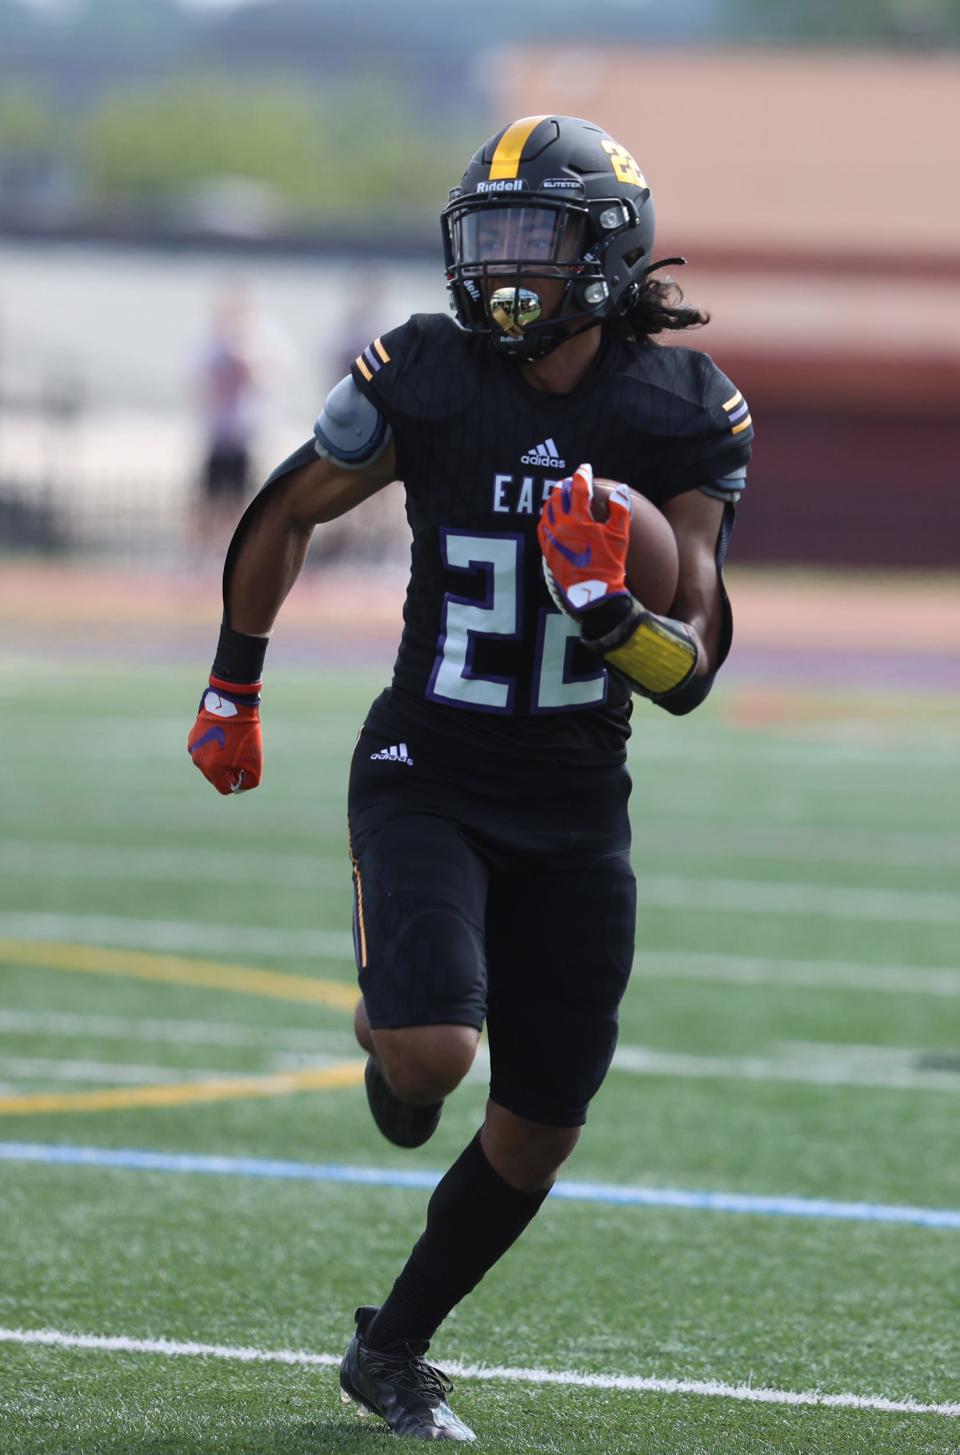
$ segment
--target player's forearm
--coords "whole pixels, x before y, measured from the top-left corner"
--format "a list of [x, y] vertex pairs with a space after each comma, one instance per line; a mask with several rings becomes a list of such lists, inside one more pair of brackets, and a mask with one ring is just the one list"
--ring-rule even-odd
[[693, 598], [678, 598], [675, 608], [678, 617], [689, 633], [698, 653], [694, 669], [683, 683], [657, 700], [657, 705], [675, 716], [686, 715], [702, 704], [710, 692], [729, 645], [729, 637], [732, 620], [729, 603], [719, 576], [704, 583], [701, 591]]
[[266, 637], [271, 631], [281, 606], [301, 571], [313, 528], [300, 523], [293, 517], [290, 507], [290, 491], [281, 487], [269, 493], [243, 530], [242, 537], [231, 550], [224, 582], [224, 602], [226, 619], [235, 632]]
[[634, 690], [654, 700], [682, 686], [696, 674], [702, 650], [698, 635], [683, 621], [651, 612], [628, 593], [621, 593], [584, 613], [581, 623], [581, 640], [627, 678]]
[[393, 458], [391, 450], [369, 468], [346, 471], [329, 459], [317, 457], [310, 441], [280, 465], [240, 521], [228, 551], [224, 572], [224, 607], [226, 619], [235, 631], [262, 636], [271, 631], [280, 608], [300, 573], [314, 526], [338, 518], [393, 479]]
[[732, 520], [732, 504], [698, 490], [683, 494], [668, 502], [664, 510], [674, 529], [680, 553], [680, 573], [679, 588], [671, 608], [671, 615], [685, 630], [696, 647], [696, 663], [684, 682], [655, 698], [656, 704], [673, 715], [684, 715], [700, 705], [709, 693], [716, 676], [728, 653], [732, 636], [732, 613], [722, 577], [722, 565]]
[[710, 573], [705, 572], [700, 580], [683, 583], [671, 608], [671, 617], [682, 622], [698, 645], [698, 660], [694, 675], [698, 677], [717, 672], [722, 658], [721, 645], [723, 640], [725, 615], [730, 608], [715, 568]]
[[223, 580], [224, 619], [215, 662], [215, 675], [231, 682], [253, 682], [261, 676], [267, 641], [281, 606], [301, 571], [314, 526], [335, 519], [363, 501], [395, 477], [392, 445], [367, 467], [348, 469], [332, 459], [317, 456], [312, 439], [281, 463], [241, 519], [227, 552]]
[[287, 461], [295, 467], [287, 473], [282, 465], [243, 515], [229, 546], [224, 567], [223, 586], [224, 611], [211, 681], [245, 684], [260, 683], [270, 633], [281, 606], [301, 570], [312, 530], [312, 523], [304, 523], [299, 507], [298, 477], [304, 477], [313, 465], [298, 466], [297, 456], [307, 453], [303, 448]]
[[[632, 596], [621, 595], [586, 612], [581, 623], [581, 639], [627, 679], [633, 690], [675, 715], [684, 715], [700, 705], [710, 691], [721, 660], [722, 612], [714, 613], [710, 603], [695, 604], [678, 600], [675, 616], [653, 614]], [[690, 609], [683, 616], [684, 604]]]

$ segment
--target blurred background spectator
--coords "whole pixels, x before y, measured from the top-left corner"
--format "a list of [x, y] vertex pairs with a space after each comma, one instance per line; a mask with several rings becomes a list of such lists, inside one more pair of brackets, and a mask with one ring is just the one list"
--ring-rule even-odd
[[300, 367], [293, 344], [276, 321], [267, 316], [246, 282], [236, 277], [222, 284], [213, 301], [208, 329], [194, 366], [196, 403], [201, 437], [198, 475], [196, 527], [191, 543], [220, 560], [240, 514], [259, 482], [258, 473], [265, 467], [261, 442]]
[[253, 450], [260, 421], [262, 361], [257, 357], [250, 331], [249, 303], [245, 294], [236, 286], [218, 298], [214, 306], [210, 336], [205, 346], [198, 370], [198, 400], [203, 424], [204, 442], [199, 509], [199, 533], [204, 542], [213, 539], [222, 546], [222, 538], [237, 519], [249, 493]]

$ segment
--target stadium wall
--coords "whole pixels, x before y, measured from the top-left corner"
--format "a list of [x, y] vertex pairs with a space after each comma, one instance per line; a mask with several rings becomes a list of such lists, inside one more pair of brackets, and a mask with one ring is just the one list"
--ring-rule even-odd
[[649, 178], [657, 204], [658, 256], [687, 255], [691, 265], [676, 276], [689, 300], [711, 312], [709, 329], [676, 340], [711, 352], [748, 398], [757, 428], [749, 507], [742, 510], [735, 545], [737, 560], [956, 569], [960, 522], [960, 194], [943, 183], [955, 170], [953, 139], [960, 124], [960, 59], [951, 55], [759, 50], [696, 52], [646, 47], [589, 50], [560, 46], [508, 51], [491, 74], [491, 100], [503, 118], [561, 109], [596, 120], [634, 152]]

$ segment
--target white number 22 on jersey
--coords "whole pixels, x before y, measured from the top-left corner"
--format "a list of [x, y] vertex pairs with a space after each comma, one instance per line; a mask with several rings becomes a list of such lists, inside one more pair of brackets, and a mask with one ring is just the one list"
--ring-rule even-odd
[[[427, 695], [440, 701], [498, 713], [514, 712], [516, 683], [512, 678], [475, 675], [472, 664], [477, 637], [487, 636], [517, 641], [522, 631], [521, 573], [524, 539], [521, 535], [442, 533], [442, 551], [446, 567], [486, 576], [487, 588], [483, 602], [446, 593], [440, 644]], [[606, 695], [606, 669], [602, 667], [585, 677], [572, 677], [567, 667], [573, 644], [579, 638], [576, 622], [551, 607], [539, 613], [531, 709], [539, 712], [562, 711], [603, 702]]]

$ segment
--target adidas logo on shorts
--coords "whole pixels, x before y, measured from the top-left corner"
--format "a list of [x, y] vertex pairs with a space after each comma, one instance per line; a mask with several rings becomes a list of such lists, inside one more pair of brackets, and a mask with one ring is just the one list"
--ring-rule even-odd
[[559, 455], [558, 447], [551, 437], [537, 445], [528, 453], [521, 456], [521, 463], [554, 469], [566, 468], [566, 462]]
[[413, 767], [414, 760], [409, 755], [406, 743], [401, 743], [397, 745], [393, 745], [371, 754], [371, 761], [388, 761], [402, 763]]

